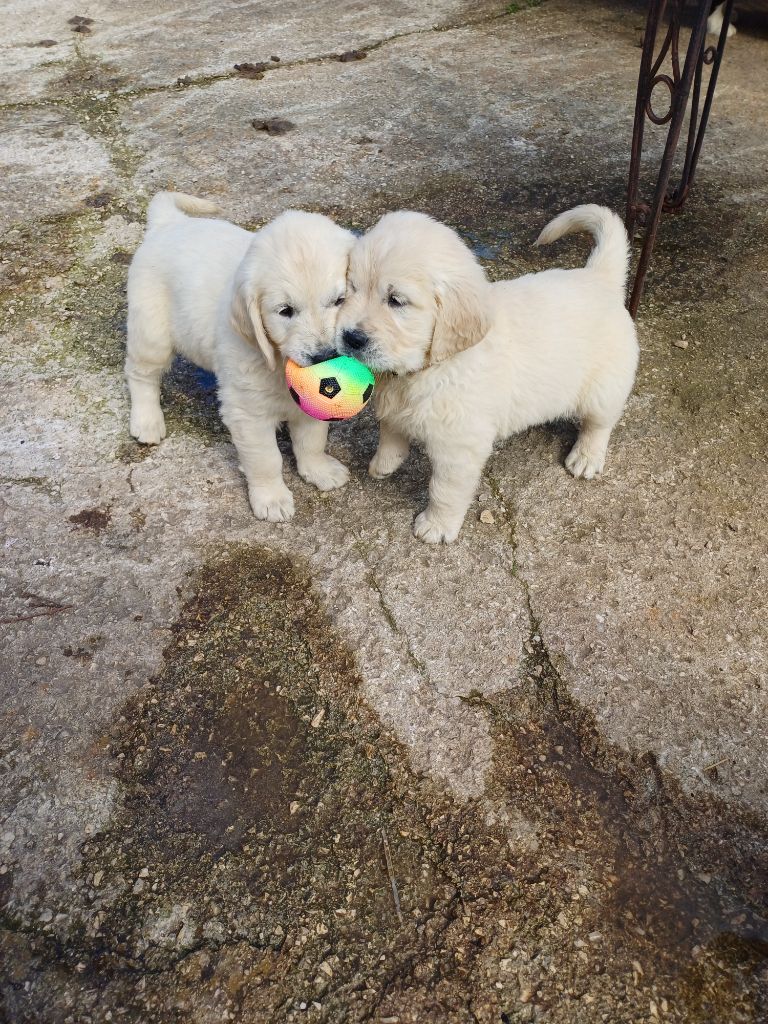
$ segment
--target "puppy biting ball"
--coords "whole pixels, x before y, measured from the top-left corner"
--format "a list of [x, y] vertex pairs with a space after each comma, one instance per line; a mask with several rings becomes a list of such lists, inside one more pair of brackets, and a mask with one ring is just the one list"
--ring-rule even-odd
[[319, 420], [334, 421], [346, 420], [358, 414], [370, 399], [374, 389], [374, 376], [368, 367], [351, 357], [339, 356], [303, 368], [289, 359], [285, 368], [286, 380], [291, 397], [307, 415]]

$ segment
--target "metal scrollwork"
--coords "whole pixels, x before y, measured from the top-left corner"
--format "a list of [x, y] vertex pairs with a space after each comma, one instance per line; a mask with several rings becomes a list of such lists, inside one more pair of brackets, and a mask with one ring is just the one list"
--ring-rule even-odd
[[[711, 5], [708, 0], [650, 0], [638, 84], [627, 201], [626, 225], [631, 237], [636, 227], [645, 227], [645, 237], [629, 306], [632, 316], [636, 314], [662, 211], [678, 210], [684, 204], [693, 182], [725, 44], [733, 0], [728, 0], [724, 9], [722, 27], [717, 45], [706, 46], [706, 24]], [[658, 127], [668, 125], [666, 142], [653, 198], [649, 203], [641, 201], [639, 188], [644, 133], [647, 121]], [[689, 121], [683, 165], [679, 180], [674, 186], [670, 185], [673, 163], [686, 115]], [[669, 94], [669, 106], [662, 115], [658, 109], [658, 94], [662, 85]], [[703, 72], [705, 65], [710, 67], [709, 81], [703, 91]], [[682, 40], [686, 43], [681, 67]], [[657, 104], [653, 104], [655, 91]]]

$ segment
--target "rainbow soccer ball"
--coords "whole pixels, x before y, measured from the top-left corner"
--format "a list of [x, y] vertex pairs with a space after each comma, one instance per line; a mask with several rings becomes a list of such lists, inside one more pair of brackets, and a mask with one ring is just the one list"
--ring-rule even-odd
[[368, 402], [374, 390], [374, 376], [367, 366], [348, 356], [339, 356], [303, 368], [291, 360], [286, 361], [285, 375], [291, 397], [305, 413], [319, 420], [334, 421], [346, 420], [358, 414]]

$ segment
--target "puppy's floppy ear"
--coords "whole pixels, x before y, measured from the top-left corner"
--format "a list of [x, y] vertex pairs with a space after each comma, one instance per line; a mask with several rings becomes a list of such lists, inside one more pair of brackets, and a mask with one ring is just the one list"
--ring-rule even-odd
[[435, 292], [437, 314], [429, 356], [430, 366], [479, 343], [489, 330], [491, 321], [486, 308], [489, 297], [488, 292], [489, 286], [481, 271], [477, 274], [457, 277], [451, 280], [438, 282]]
[[258, 294], [255, 293], [253, 286], [246, 275], [237, 274], [234, 286], [230, 314], [231, 325], [238, 334], [251, 345], [256, 345], [262, 353], [269, 370], [274, 370], [276, 365], [273, 346], [266, 334], [261, 315]]

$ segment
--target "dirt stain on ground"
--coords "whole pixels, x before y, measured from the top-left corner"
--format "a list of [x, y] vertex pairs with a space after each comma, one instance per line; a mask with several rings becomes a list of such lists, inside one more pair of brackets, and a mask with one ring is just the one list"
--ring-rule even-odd
[[75, 530], [91, 530], [97, 535], [107, 528], [111, 520], [111, 507], [99, 507], [85, 509], [68, 517], [68, 522], [72, 523]]
[[[28, 928], [8, 917], [2, 943], [11, 971], [5, 985], [6, 1013], [14, 1022], [107, 1021], [120, 1007], [122, 1021], [369, 1021], [633, 1022], [659, 1019], [697, 1024], [725, 1021], [759, 1023], [768, 1011], [765, 836], [756, 824], [715, 806], [696, 803], [669, 788], [653, 763], [626, 759], [603, 747], [591, 723], [568, 705], [543, 645], [532, 636], [527, 680], [514, 695], [468, 699], [492, 723], [496, 754], [486, 800], [459, 807], [411, 772], [404, 753], [359, 700], [354, 658], [326, 620], [303, 568], [264, 548], [229, 548], [199, 570], [159, 675], [126, 705], [112, 735], [105, 737], [123, 795], [110, 829], [86, 842], [79, 885], [48, 927]], [[384, 835], [391, 850], [391, 873], [384, 857]]]

